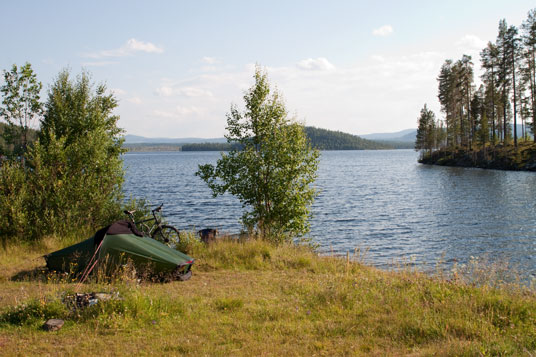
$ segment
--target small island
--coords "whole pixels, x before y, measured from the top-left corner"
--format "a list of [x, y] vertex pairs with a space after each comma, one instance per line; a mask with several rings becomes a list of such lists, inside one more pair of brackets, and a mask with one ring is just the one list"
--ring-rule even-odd
[[420, 157], [419, 163], [444, 166], [471, 167], [487, 169], [522, 171], [536, 171], [536, 144], [524, 143], [517, 147], [509, 146], [504, 146], [488, 147], [478, 150], [461, 150], [457, 151], [439, 150], [428, 153]]
[[535, 44], [536, 30], [534, 13], [530, 13], [519, 29], [503, 20], [499, 22], [497, 39], [495, 43], [490, 41], [480, 53], [481, 67], [483, 72], [481, 76], [482, 84], [477, 88], [475, 84], [473, 58], [465, 54], [457, 62], [447, 58], [442, 66], [438, 78], [438, 97], [444, 117], [439, 119], [425, 104], [418, 119], [418, 127], [415, 149], [421, 151], [419, 163], [450, 166], [473, 167], [492, 169], [536, 171], [536, 48]]

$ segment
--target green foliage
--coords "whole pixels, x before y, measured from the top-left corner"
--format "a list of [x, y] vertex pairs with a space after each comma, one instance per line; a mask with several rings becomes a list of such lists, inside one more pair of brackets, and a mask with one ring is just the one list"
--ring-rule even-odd
[[[11, 135], [9, 125], [4, 123], [0, 122], [0, 156], [5, 156], [6, 158], [13, 159], [14, 155], [18, 155], [21, 150], [20, 149], [17, 151], [14, 144], [9, 143], [5, 140], [4, 135]], [[36, 139], [37, 139], [38, 131], [29, 127], [27, 135], [27, 146], [31, 146]], [[17, 127], [13, 129], [17, 130]]]
[[90, 230], [107, 224], [119, 215], [123, 196], [121, 188], [123, 181], [123, 172], [121, 154], [125, 151], [121, 148], [122, 140], [118, 135], [122, 132], [116, 125], [118, 117], [112, 114], [117, 103], [114, 97], [106, 92], [106, 87], [100, 84], [94, 90], [87, 73], [83, 73], [75, 79], [71, 79], [68, 71], [64, 70], [58, 76], [55, 82], [51, 85], [38, 139], [25, 153], [25, 166], [5, 162], [0, 170], [0, 189], [4, 194], [0, 203], [0, 212], [3, 223], [0, 233], [3, 237], [33, 239], [52, 234], [67, 235], [75, 231]]
[[127, 219], [123, 211], [126, 210], [131, 211], [135, 211], [133, 215], [135, 222], [139, 222], [147, 219], [152, 218], [151, 208], [148, 202], [144, 199], [137, 199], [131, 196], [128, 200], [126, 200], [123, 204], [122, 210], [117, 212], [117, 216], [113, 220]]
[[46, 113], [41, 123], [41, 129], [39, 138], [44, 146], [53, 134], [57, 139], [65, 137], [66, 141], [65, 146], [69, 145], [73, 142], [83, 139], [86, 134], [99, 130], [107, 137], [106, 148], [112, 156], [122, 153], [121, 145], [124, 139], [119, 136], [123, 131], [117, 127], [118, 116], [112, 114], [117, 105], [117, 101], [112, 94], [106, 94], [106, 86], [102, 83], [94, 88], [89, 73], [84, 72], [72, 79], [69, 70], [66, 69], [60, 72], [50, 89], [45, 107]]
[[16, 238], [21, 238], [26, 230], [26, 226], [29, 220], [29, 212], [27, 208], [27, 204], [31, 199], [30, 191], [27, 182], [27, 173], [20, 162], [5, 161], [0, 168], [0, 241], [5, 241], [7, 237]]
[[364, 139], [358, 136], [345, 133], [338, 131], [334, 131], [312, 127], [305, 127], [305, 132], [313, 147], [319, 150], [366, 150], [389, 149], [394, 148], [387, 144]]
[[19, 68], [14, 64], [11, 71], [4, 70], [4, 79], [5, 83], [0, 89], [3, 97], [0, 109], [0, 116], [8, 125], [2, 130], [2, 136], [6, 146], [11, 148], [13, 155], [20, 155], [24, 153], [30, 140], [29, 135], [32, 124], [41, 117], [43, 109], [40, 100], [40, 93], [42, 85], [37, 79], [30, 64], [27, 63]]
[[204, 243], [200, 239], [199, 235], [195, 232], [187, 231], [181, 231], [180, 236], [179, 243], [174, 248], [179, 251], [189, 255], [194, 254], [194, 252], [198, 251], [203, 248]]
[[241, 146], [236, 144], [222, 143], [193, 143], [191, 144], [183, 144], [181, 150], [184, 151], [221, 151], [240, 150]]
[[242, 145], [243, 149], [223, 153], [216, 166], [210, 164], [200, 165], [197, 173], [210, 187], [215, 197], [228, 192], [236, 196], [247, 209], [242, 217], [242, 222], [249, 231], [257, 233], [269, 240], [282, 241], [306, 233], [309, 229], [308, 219], [310, 215], [310, 206], [316, 194], [314, 189], [309, 186], [315, 181], [319, 153], [311, 148], [302, 125], [289, 118], [283, 102], [277, 91], [271, 91], [266, 74], [257, 67], [255, 75], [255, 83], [244, 96], [245, 109], [242, 113], [236, 106], [232, 106], [227, 118], [227, 139], [229, 143]]
[[36, 299], [32, 299], [22, 304], [9, 308], [0, 315], [0, 324], [8, 324], [20, 326], [27, 325], [40, 325], [45, 321], [51, 318], [63, 318], [67, 316], [68, 312], [67, 307], [58, 300], [47, 302], [46, 300]]
[[32, 167], [31, 181], [36, 194], [30, 205], [39, 213], [38, 222], [41, 234], [58, 233], [66, 233], [73, 227], [83, 226], [96, 227], [108, 224], [111, 218], [119, 211], [122, 198], [123, 169], [120, 156], [123, 151], [119, 135], [121, 131], [116, 125], [118, 117], [111, 113], [118, 104], [112, 94], [105, 94], [106, 89], [105, 85], [98, 85], [94, 91], [88, 73], [82, 73], [73, 81], [68, 71], [64, 69], [50, 88], [44, 118], [41, 123], [41, 129], [38, 140], [28, 154], [28, 164]]
[[415, 147], [416, 150], [428, 150], [430, 154], [436, 147], [437, 140], [436, 139], [436, 126], [435, 115], [433, 111], [429, 110], [425, 104], [421, 112], [420, 116], [418, 120], [418, 126]]

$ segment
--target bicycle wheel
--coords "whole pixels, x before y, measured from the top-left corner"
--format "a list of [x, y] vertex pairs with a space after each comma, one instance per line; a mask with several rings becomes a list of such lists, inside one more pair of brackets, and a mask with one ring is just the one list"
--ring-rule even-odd
[[154, 232], [152, 237], [157, 240], [171, 247], [176, 247], [180, 241], [180, 237], [179, 230], [172, 226], [167, 225], [163, 225], [162, 227], [158, 229]]

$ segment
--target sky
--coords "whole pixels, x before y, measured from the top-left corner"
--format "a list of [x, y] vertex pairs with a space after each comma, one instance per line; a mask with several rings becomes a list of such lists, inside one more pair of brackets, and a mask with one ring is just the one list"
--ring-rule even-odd
[[524, 0], [382, 1], [341, 0], [337, 1], [294, 0], [246, 1], [231, 0], [197, 1], [124, 1], [0, 0], [0, 69], [9, 70], [13, 64], [21, 65], [28, 61], [43, 84], [42, 98], [46, 99], [48, 88], [62, 69], [69, 68], [74, 77], [83, 71], [89, 72], [95, 83], [104, 83], [120, 102], [116, 112], [120, 116], [119, 125], [128, 134], [150, 137], [189, 137], [216, 138], [225, 135], [226, 116], [232, 104], [243, 107], [243, 93], [252, 86], [255, 65], [265, 68], [271, 85], [282, 94], [290, 115], [307, 125], [355, 134], [393, 132], [416, 127], [420, 109], [426, 104], [440, 116], [436, 78], [445, 59], [457, 60], [464, 54], [472, 55], [477, 77], [480, 70], [479, 53], [488, 41], [495, 41], [499, 20], [504, 18], [509, 25], [520, 26], [536, 3]]

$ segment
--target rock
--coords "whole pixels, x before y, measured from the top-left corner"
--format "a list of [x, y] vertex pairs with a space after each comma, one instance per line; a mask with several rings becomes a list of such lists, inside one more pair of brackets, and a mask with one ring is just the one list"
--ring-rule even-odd
[[112, 299], [113, 298], [112, 294], [106, 293], [93, 293], [94, 298], [101, 301], [107, 301]]
[[43, 326], [44, 329], [48, 331], [56, 331], [60, 329], [61, 329], [64, 324], [64, 320], [58, 319], [48, 319]]
[[531, 162], [533, 163], [527, 163], [525, 167], [526, 170], [531, 171], [536, 171], [536, 162]]
[[215, 229], [214, 229], [209, 228], [205, 229], [198, 231], [198, 233], [201, 239], [201, 241], [207, 244], [208, 244], [215, 241], [218, 233], [219, 232]]

